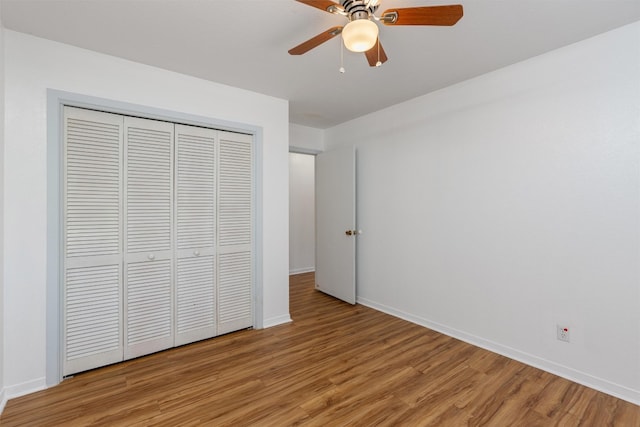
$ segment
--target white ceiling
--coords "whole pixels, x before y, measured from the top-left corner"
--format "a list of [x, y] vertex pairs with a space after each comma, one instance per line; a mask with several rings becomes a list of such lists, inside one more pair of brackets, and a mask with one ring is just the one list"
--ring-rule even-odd
[[380, 39], [390, 60], [379, 68], [369, 68], [364, 55], [344, 51], [345, 74], [340, 74], [340, 38], [337, 37], [301, 56], [288, 56], [289, 49], [331, 27], [345, 24], [345, 19], [291, 0], [0, 0], [2, 21], [6, 28], [225, 84], [290, 100], [290, 122], [318, 128], [326, 128], [412, 98], [598, 34], [640, 19], [640, 0], [478, 0], [472, 1], [382, 0], [379, 12], [396, 7], [460, 3], [464, 5], [464, 17], [453, 27], [380, 27]]

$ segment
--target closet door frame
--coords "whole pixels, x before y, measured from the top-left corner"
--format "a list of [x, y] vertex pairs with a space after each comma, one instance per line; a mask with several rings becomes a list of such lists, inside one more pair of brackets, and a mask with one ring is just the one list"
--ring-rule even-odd
[[262, 149], [263, 132], [261, 127], [245, 123], [233, 122], [141, 105], [57, 90], [47, 89], [47, 230], [46, 317], [46, 371], [45, 382], [48, 387], [58, 384], [63, 380], [62, 367], [63, 293], [63, 201], [61, 196], [64, 183], [63, 164], [63, 152], [64, 106], [90, 109], [105, 112], [208, 128], [251, 135], [253, 146], [253, 242], [252, 246], [253, 256], [252, 270], [253, 276], [253, 328], [263, 329], [263, 296], [262, 269], [263, 261], [262, 238]]

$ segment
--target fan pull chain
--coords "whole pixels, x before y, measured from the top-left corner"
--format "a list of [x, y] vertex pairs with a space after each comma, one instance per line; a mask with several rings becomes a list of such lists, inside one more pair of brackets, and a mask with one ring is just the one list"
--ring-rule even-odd
[[345, 73], [344, 62], [343, 63], [344, 57], [344, 45], [341, 40], [340, 43], [340, 47], [341, 45], [340, 54], [340, 65], [339, 72], [343, 74]]
[[377, 58], [376, 67], [380, 67], [382, 64], [382, 62], [380, 60], [380, 42], [378, 37], [377, 40]]

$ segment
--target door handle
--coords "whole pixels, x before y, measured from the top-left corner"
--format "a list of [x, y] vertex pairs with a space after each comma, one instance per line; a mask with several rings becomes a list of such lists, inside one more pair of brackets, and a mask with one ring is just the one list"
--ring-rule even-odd
[[346, 230], [345, 233], [348, 236], [350, 236], [354, 234], [352, 230]]
[[345, 233], [348, 236], [355, 236], [361, 234], [362, 234], [362, 230], [346, 230]]

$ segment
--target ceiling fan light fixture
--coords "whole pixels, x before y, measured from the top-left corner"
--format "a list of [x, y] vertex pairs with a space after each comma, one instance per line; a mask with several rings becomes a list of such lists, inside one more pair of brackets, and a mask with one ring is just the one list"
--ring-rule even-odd
[[378, 26], [372, 21], [368, 19], [358, 19], [349, 22], [342, 30], [342, 37], [346, 48], [354, 52], [365, 52], [371, 49], [376, 43], [378, 36]]

